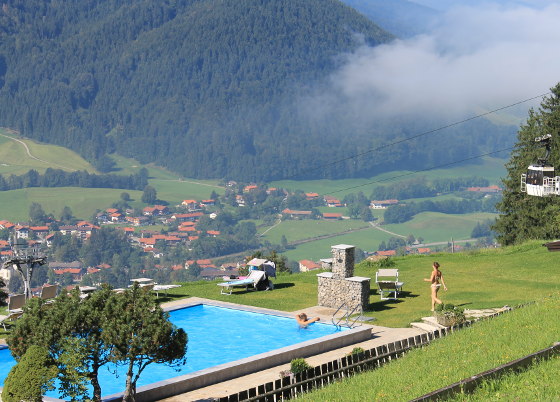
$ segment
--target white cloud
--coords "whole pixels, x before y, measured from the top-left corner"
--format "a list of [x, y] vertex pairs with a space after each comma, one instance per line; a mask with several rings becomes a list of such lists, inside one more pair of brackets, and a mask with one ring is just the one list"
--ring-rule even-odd
[[343, 56], [341, 67], [331, 77], [328, 86], [307, 102], [307, 110], [321, 115], [339, 113], [347, 118], [358, 119], [366, 125], [382, 117], [397, 118], [401, 116], [412, 117], [422, 115], [437, 118], [454, 118], [496, 108], [546, 92], [560, 80], [560, 6], [552, 5], [539, 9], [517, 6], [486, 5], [479, 7], [463, 7], [453, 8], [444, 14], [436, 28], [429, 34], [372, 48], [363, 46], [353, 53]]

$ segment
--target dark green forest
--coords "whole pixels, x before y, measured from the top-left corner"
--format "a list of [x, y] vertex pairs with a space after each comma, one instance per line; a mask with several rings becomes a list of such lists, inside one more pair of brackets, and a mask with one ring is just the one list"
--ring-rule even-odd
[[341, 62], [340, 55], [354, 50], [361, 45], [375, 46], [392, 40], [393, 36], [353, 9], [336, 0], [86, 0], [71, 2], [56, 0], [5, 0], [0, 11], [0, 125], [17, 129], [23, 136], [72, 148], [97, 166], [107, 166], [107, 154], [117, 153], [146, 163], [153, 162], [188, 177], [264, 181], [286, 178], [338, 178], [366, 176], [397, 168], [424, 168], [478, 154], [510, 142], [511, 127], [499, 128], [482, 119], [438, 135], [402, 143], [399, 147], [360, 158], [349, 157], [437, 126], [436, 122], [385, 123], [357, 129], [333, 118], [311, 119], [300, 112], [300, 106], [315, 86], [326, 81]]

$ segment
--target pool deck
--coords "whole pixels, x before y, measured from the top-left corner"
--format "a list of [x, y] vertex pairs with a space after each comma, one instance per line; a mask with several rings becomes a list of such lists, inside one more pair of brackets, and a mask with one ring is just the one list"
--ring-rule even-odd
[[[197, 402], [209, 401], [242, 391], [280, 378], [279, 373], [290, 368], [290, 364], [289, 363], [218, 383], [161, 400], [167, 402], [199, 401]], [[351, 352], [354, 347], [361, 347], [366, 350], [392, 342], [423, 334], [426, 332], [413, 328], [392, 328], [363, 324], [363, 326], [371, 327], [372, 333], [372, 339], [305, 358], [310, 365], [319, 365], [342, 357]], [[303, 311], [310, 317], [320, 317], [321, 321], [329, 322], [335, 310], [330, 308], [315, 306], [291, 312], [294, 316], [298, 313]], [[162, 307], [169, 309], [185, 304], [185, 299], [166, 303]], [[204, 303], [207, 299], [191, 298], [192, 303]], [[238, 306], [232, 302], [232, 306]]]

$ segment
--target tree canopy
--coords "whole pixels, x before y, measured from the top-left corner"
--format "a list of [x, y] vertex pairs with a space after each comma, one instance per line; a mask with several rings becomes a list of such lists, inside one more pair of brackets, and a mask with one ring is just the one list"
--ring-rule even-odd
[[556, 169], [560, 169], [560, 83], [551, 89], [551, 94], [545, 97], [537, 110], [531, 110], [527, 119], [518, 132], [517, 143], [510, 159], [506, 166], [508, 174], [503, 181], [503, 200], [497, 204], [497, 209], [501, 213], [492, 229], [497, 233], [497, 240], [504, 245], [514, 244], [531, 239], [555, 239], [560, 237], [560, 196], [542, 197], [530, 196], [520, 191], [520, 180], [521, 174], [527, 172], [527, 167], [543, 156], [544, 150], [535, 143], [535, 138], [549, 133], [553, 136], [549, 161]]

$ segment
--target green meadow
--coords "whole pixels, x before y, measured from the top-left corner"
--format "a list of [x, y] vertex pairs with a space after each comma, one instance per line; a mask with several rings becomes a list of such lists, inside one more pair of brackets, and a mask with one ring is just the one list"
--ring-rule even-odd
[[[42, 174], [48, 167], [70, 171], [81, 170], [86, 170], [93, 173], [95, 169], [79, 155], [72, 151], [63, 147], [52, 145], [40, 144], [31, 140], [14, 136], [4, 129], [0, 129], [0, 175], [12, 174], [21, 175], [33, 168]], [[32, 156], [29, 155], [24, 145], [15, 139], [25, 142]]]
[[425, 243], [448, 241], [462, 239], [470, 239], [472, 231], [476, 224], [488, 220], [494, 220], [497, 215], [489, 213], [453, 214], [446, 214], [435, 212], [424, 212], [416, 215], [412, 220], [401, 224], [393, 224], [383, 225], [384, 229], [404, 235], [412, 234], [417, 237], [422, 236]]
[[135, 204], [142, 205], [139, 201], [143, 192], [137, 191], [114, 189], [83, 188], [73, 187], [63, 187], [59, 188], [30, 188], [0, 192], [0, 203], [2, 206], [2, 214], [1, 218], [16, 221], [28, 221], [29, 207], [34, 202], [39, 202], [47, 214], [52, 213], [55, 217], [59, 217], [64, 206], [71, 207], [74, 216], [81, 219], [90, 219], [92, 215], [97, 209], [102, 210], [111, 206], [112, 203], [120, 200], [120, 196], [123, 191], [128, 192], [135, 201], [131, 203], [134, 207]]
[[166, 201], [173, 205], [179, 204], [186, 199], [193, 199], [198, 200], [209, 199], [213, 191], [220, 195], [224, 195], [225, 189], [218, 185], [218, 181], [200, 180], [174, 180], [150, 179], [148, 183], [156, 189], [158, 198]]
[[[519, 305], [560, 291], [560, 270], [558, 270], [558, 255], [547, 251], [542, 245], [542, 241], [534, 241], [522, 245], [495, 249], [487, 249], [475, 252], [443, 253], [426, 256], [417, 255], [392, 258], [399, 271], [399, 279], [405, 283], [401, 297], [397, 300], [380, 300], [374, 280], [377, 267], [373, 263], [365, 261], [356, 265], [354, 275], [373, 278], [371, 285], [370, 305], [366, 315], [375, 318], [374, 324], [389, 327], [408, 327], [410, 323], [430, 314], [431, 305], [429, 284], [422, 280], [429, 277], [433, 261], [439, 261], [448, 292], [441, 290], [440, 295], [444, 303], [452, 303], [469, 309], [473, 309]], [[187, 283], [180, 288], [169, 291], [173, 299], [194, 296], [292, 312], [317, 305], [317, 271], [292, 274], [282, 274], [273, 280], [276, 289], [270, 292], [257, 292], [238, 289], [230, 296], [221, 294], [216, 281], [203, 281]], [[323, 257], [330, 257], [330, 244], [323, 253]]]
[[270, 186], [285, 188], [293, 191], [297, 190], [301, 190], [305, 192], [315, 192], [322, 195], [330, 195], [341, 200], [348, 194], [362, 192], [367, 196], [370, 195], [374, 187], [385, 185], [398, 185], [398, 182], [408, 180], [419, 177], [424, 177], [429, 180], [439, 178], [468, 177], [476, 176], [485, 178], [489, 180], [490, 184], [501, 185], [501, 178], [505, 176], [506, 172], [505, 165], [506, 159], [485, 157], [478, 160], [480, 163], [472, 165], [454, 166], [447, 169], [438, 169], [414, 172], [412, 171], [394, 171], [381, 174], [371, 178], [357, 179], [331, 180], [304, 180], [300, 181], [286, 180], [272, 182]]
[[[412, 350], [402, 357], [379, 368], [356, 375], [302, 396], [298, 401], [408, 401], [462, 380], [549, 347], [557, 340], [560, 323], [558, 319], [559, 296], [557, 292], [547, 297], [539, 296], [535, 303], [489, 320], [484, 320], [451, 335], [437, 340], [425, 347]], [[436, 400], [481, 401], [531, 401], [557, 401], [560, 389], [557, 379], [560, 374], [560, 359], [554, 354], [550, 360], [537, 362], [521, 373], [505, 372], [505, 376], [485, 383], [471, 395], [461, 393], [452, 398], [442, 398]]]

